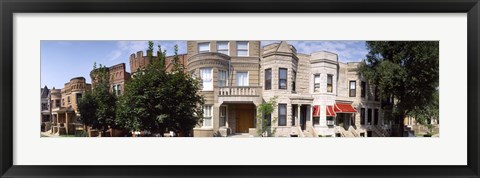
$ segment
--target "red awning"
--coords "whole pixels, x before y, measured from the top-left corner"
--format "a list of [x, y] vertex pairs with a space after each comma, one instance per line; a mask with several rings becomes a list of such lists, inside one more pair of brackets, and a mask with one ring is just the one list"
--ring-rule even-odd
[[345, 103], [336, 103], [334, 108], [334, 112], [337, 113], [356, 113], [357, 111], [357, 110], [353, 108], [351, 104]]
[[320, 106], [319, 105], [315, 105], [313, 108], [313, 115], [312, 113], [313, 117], [319, 117], [320, 115]]
[[327, 106], [326, 109], [326, 116], [329, 117], [334, 117], [336, 114], [333, 107], [335, 106]]

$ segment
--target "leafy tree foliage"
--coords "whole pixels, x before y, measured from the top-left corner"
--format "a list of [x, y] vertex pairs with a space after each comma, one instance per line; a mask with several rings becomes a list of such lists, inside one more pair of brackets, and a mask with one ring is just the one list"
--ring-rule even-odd
[[[156, 133], [162, 133], [166, 131], [173, 131], [181, 136], [188, 136], [192, 130], [201, 118], [202, 112], [200, 107], [203, 103], [203, 97], [198, 93], [199, 89], [199, 82], [191, 77], [190, 75], [183, 72], [183, 66], [178, 64], [178, 47], [175, 45], [174, 67], [171, 72], [167, 72], [164, 65], [166, 51], [162, 51], [159, 45], [158, 57], [151, 57], [151, 64], [133, 74], [135, 76], [126, 84], [124, 96], [123, 94], [117, 103], [118, 108], [117, 113], [116, 124], [133, 131], [146, 130]], [[153, 43], [149, 41], [149, 51], [153, 49]], [[151, 53], [151, 51], [146, 52]]]
[[110, 77], [108, 68], [100, 64], [98, 69], [95, 63], [92, 75], [91, 73], [92, 81], [94, 82], [93, 89], [93, 96], [96, 102], [97, 107], [95, 112], [96, 120], [92, 125], [93, 128], [102, 130], [104, 132], [110, 128], [116, 128], [115, 120], [116, 98], [114, 94], [110, 90]]
[[276, 122], [277, 118], [276, 117], [269, 121], [268, 119], [263, 116], [268, 115], [272, 116], [271, 115], [275, 109], [276, 105], [277, 107], [277, 103], [276, 101], [277, 97], [273, 97], [267, 102], [265, 102], [257, 106], [257, 129], [258, 127], [257, 134], [260, 136], [274, 136], [277, 129], [271, 130], [270, 131], [271, 127], [270, 126], [272, 122]]
[[84, 93], [83, 97], [79, 100], [78, 105], [78, 112], [79, 110], [81, 116], [80, 119], [84, 126], [84, 130], [86, 131], [86, 127], [91, 126], [97, 121], [96, 119], [96, 115], [97, 103], [91, 91], [88, 91]]
[[360, 74], [370, 83], [378, 87], [382, 100], [385, 117], [394, 120], [396, 124], [402, 125], [399, 132], [395, 134], [400, 137], [403, 132], [403, 124], [404, 117], [411, 114], [416, 111], [425, 111], [431, 103], [435, 101], [434, 94], [438, 90], [439, 74], [439, 41], [373, 41], [367, 43], [368, 53], [364, 64], [359, 67]]

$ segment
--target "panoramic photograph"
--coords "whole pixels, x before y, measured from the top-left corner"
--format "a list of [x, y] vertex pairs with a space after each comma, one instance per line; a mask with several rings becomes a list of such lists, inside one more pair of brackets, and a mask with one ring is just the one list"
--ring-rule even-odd
[[243, 138], [278, 137], [372, 137], [440, 137], [439, 108], [439, 41], [317, 41], [307, 40], [289, 41], [273, 40], [265, 41], [243, 40], [221, 41], [210, 40], [192, 41], [164, 41], [160, 40], [142, 41], [90, 41], [42, 40], [41, 45], [40, 108], [40, 138], [89, 137], [220, 137]]

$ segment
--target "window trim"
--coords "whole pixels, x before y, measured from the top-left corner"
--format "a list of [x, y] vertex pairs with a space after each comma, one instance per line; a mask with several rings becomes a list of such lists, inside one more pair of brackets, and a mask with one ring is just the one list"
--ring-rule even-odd
[[[287, 104], [283, 103], [279, 103], [281, 104], [278, 104], [278, 121], [277, 125], [280, 126], [287, 126], [287, 114], [288, 116], [287, 109]], [[281, 111], [280, 107], [284, 107], [283, 106], [285, 107], [285, 115], [281, 115]], [[284, 116], [285, 121], [284, 124], [281, 125], [282, 116]]]
[[[219, 43], [227, 43], [227, 49], [226, 50], [227, 54], [225, 55], [230, 55], [230, 42], [228, 41], [217, 41], [216, 43], [216, 47], [217, 53], [221, 53], [219, 49]], [[222, 54], [224, 54], [223, 52]]]
[[[198, 53], [206, 53], [211, 52], [211, 43], [209, 42], [201, 42], [197, 43], [197, 49]], [[208, 51], [204, 52], [200, 51], [200, 44], [204, 44], [207, 43], [208, 45]]]
[[[272, 88], [272, 68], [267, 68], [266, 70], [265, 68], [264, 77], [264, 86], [265, 84], [264, 89], [267, 90], [271, 90]], [[269, 75], [270, 77], [269, 82], [267, 82], [267, 71], [269, 71], [270, 75]], [[269, 85], [266, 84], [268, 83]], [[266, 87], [269, 86], [268, 88]]]
[[[241, 57], [249, 57], [249, 47], [250, 43], [249, 41], [237, 41], [236, 44], [236, 56]], [[246, 55], [244, 56], [240, 56], [238, 52], [240, 51], [239, 48], [239, 42], [241, 43], [243, 42], [247, 43], [246, 51]], [[244, 49], [241, 50], [244, 51]]]
[[[281, 90], [288, 90], [288, 69], [286, 68], [278, 68], [278, 89]], [[286, 71], [286, 74], [285, 79], [281, 79], [281, 72], [279, 71], [284, 70]], [[285, 88], [281, 88], [281, 80], [285, 80]]]
[[[356, 97], [356, 80], [350, 80], [349, 83], [349, 97]], [[354, 84], [354, 88], [352, 89], [352, 82]], [[354, 91], [352, 95], [352, 90], [353, 90]]]

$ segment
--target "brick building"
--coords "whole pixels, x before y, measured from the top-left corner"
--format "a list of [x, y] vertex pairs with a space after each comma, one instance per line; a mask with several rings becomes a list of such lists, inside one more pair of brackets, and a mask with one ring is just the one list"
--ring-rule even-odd
[[77, 125], [77, 121], [79, 114], [77, 105], [82, 96], [84, 92], [91, 90], [91, 84], [86, 83], [85, 77], [75, 77], [65, 84], [63, 89], [57, 89], [53, 88], [50, 93], [50, 103], [49, 103], [51, 111], [52, 120], [50, 129], [47, 129], [53, 134], [62, 135], [67, 134], [75, 134], [75, 130]]

